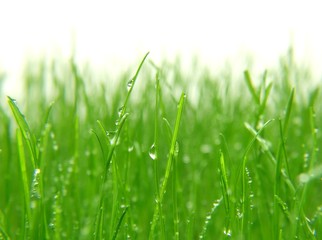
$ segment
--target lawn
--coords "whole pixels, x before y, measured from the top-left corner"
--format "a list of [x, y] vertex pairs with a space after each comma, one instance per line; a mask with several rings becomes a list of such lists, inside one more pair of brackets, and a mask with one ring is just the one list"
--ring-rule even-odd
[[22, 81], [23, 95], [4, 97], [5, 93], [0, 89], [0, 155], [0, 239], [279, 239], [322, 239], [322, 164], [320, 148], [322, 144], [321, 126], [322, 114], [321, 81], [313, 80], [310, 70], [296, 63], [291, 54], [281, 58], [277, 67], [254, 75], [250, 69], [240, 73], [236, 79], [227, 68], [215, 73], [196, 64], [187, 73], [176, 63], [155, 64], [152, 57], [147, 54], [138, 63], [122, 73], [116, 78], [96, 74], [87, 66], [79, 66], [73, 58], [68, 61], [57, 61], [45, 59], [27, 67]]

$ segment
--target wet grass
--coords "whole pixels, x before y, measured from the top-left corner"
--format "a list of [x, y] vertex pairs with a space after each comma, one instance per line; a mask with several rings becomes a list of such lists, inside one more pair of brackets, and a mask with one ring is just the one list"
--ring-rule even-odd
[[234, 79], [229, 71], [213, 74], [197, 65], [187, 74], [175, 64], [164, 64], [158, 66], [146, 55], [138, 64], [137, 68], [126, 72], [117, 79], [104, 78], [94, 82], [95, 75], [86, 68], [79, 67], [72, 58], [68, 63], [40, 61], [38, 65], [27, 68], [24, 80], [24, 96], [7, 96], [7, 101], [0, 104], [0, 239], [229, 239], [322, 239], [322, 167], [320, 147], [322, 143], [321, 130], [322, 111], [320, 94], [321, 84], [310, 77], [309, 71], [302, 68], [294, 62], [291, 55], [281, 58], [278, 68], [266, 71], [255, 77], [249, 69], [240, 74], [240, 79]]

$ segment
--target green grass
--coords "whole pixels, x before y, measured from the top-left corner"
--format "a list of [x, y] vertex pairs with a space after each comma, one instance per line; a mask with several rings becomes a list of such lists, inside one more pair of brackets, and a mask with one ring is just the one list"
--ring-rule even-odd
[[[135, 67], [120, 74], [118, 79], [104, 78], [90, 71], [88, 66], [81, 67], [72, 59], [68, 62], [52, 61], [45, 59], [27, 67], [23, 81], [24, 96], [10, 96], [0, 105], [0, 239], [230, 239], [322, 239], [322, 165], [320, 148], [322, 144], [321, 126], [322, 112], [320, 89], [322, 84], [311, 78], [310, 71], [297, 64], [290, 54], [280, 59], [278, 67], [264, 71], [262, 75], [255, 76], [249, 69], [239, 75], [240, 79], [234, 79], [229, 71], [224, 69], [217, 74], [195, 64], [188, 73], [180, 68], [179, 63], [156, 65], [148, 54]], [[1, 99], [5, 99], [4, 94], [0, 89]]]

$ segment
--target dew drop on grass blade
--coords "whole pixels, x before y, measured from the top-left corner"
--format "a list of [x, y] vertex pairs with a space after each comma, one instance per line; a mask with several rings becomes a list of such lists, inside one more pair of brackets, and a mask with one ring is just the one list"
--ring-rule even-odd
[[149, 153], [149, 155], [152, 160], [156, 160], [157, 158], [157, 154], [155, 145], [154, 142], [150, 148]]

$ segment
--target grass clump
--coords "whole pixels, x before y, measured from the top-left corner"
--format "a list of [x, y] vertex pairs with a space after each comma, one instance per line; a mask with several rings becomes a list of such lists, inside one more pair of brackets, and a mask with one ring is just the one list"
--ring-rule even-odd
[[0, 108], [0, 239], [229, 239], [284, 239], [288, 238], [317, 239], [322, 238], [322, 198], [321, 193], [322, 163], [319, 148], [322, 143], [320, 131], [322, 116], [319, 91], [321, 86], [309, 79], [306, 70], [297, 66], [290, 55], [281, 60], [279, 69], [267, 71], [261, 76], [255, 77], [247, 70], [239, 75], [244, 80], [232, 79], [229, 72], [216, 75], [196, 68], [187, 76], [177, 65], [156, 66], [146, 54], [140, 63], [133, 77], [126, 73], [116, 81], [91, 81], [95, 76], [85, 68], [80, 68], [73, 59], [67, 65], [43, 60], [36, 69], [27, 69], [24, 81], [24, 95], [17, 102], [10, 96]]

